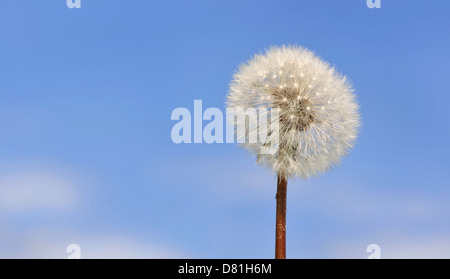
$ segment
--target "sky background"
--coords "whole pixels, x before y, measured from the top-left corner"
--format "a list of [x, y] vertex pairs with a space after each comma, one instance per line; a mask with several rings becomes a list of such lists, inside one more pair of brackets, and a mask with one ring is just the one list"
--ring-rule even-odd
[[449, 122], [450, 2], [442, 0], [382, 0], [382, 9], [368, 9], [365, 0], [245, 1], [241, 0], [207, 1], [81, 0], [82, 9], [68, 9], [65, 0], [0, 0], [0, 258], [67, 258], [66, 246], [72, 243], [79, 244], [83, 258], [274, 258], [276, 177], [256, 164], [252, 158], [235, 144], [173, 144], [170, 134], [174, 123], [169, 117], [176, 107], [187, 107], [192, 113], [194, 100], [203, 99], [203, 107], [223, 108], [230, 80], [240, 64], [273, 45], [301, 45], [313, 51], [348, 77], [355, 88], [363, 123], [355, 147], [340, 166], [322, 176], [308, 180], [294, 179], [288, 181], [287, 258], [368, 258], [366, 247], [372, 243], [380, 245], [382, 258], [450, 258], [450, 126]]

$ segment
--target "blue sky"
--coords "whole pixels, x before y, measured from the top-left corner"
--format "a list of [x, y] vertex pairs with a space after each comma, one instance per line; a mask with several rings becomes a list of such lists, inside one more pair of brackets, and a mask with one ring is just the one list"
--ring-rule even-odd
[[0, 0], [0, 258], [66, 258], [66, 245], [75, 243], [81, 246], [81, 257], [208, 258], [272, 258], [274, 253], [275, 197], [276, 179], [235, 144], [173, 144], [170, 135], [174, 122], [169, 118], [174, 108], [185, 107], [192, 111], [195, 98], [203, 100], [203, 107], [223, 107], [230, 80], [239, 65], [272, 45], [292, 44], [307, 47], [349, 77], [355, 89], [363, 122], [355, 148], [339, 167], [322, 176], [308, 180], [294, 179], [288, 182], [287, 257], [292, 258], [367, 258], [366, 246], [372, 243], [380, 245], [382, 258], [450, 257], [450, 240], [449, 105], [450, 23], [448, 1], [382, 0], [382, 9], [368, 9], [365, 0], [275, 1], [158, 1], [81, 0], [82, 9], [68, 9], [64, 1]]

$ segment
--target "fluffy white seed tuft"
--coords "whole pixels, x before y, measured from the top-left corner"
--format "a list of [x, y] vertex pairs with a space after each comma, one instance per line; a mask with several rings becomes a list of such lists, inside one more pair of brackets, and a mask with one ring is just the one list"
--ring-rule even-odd
[[[260, 153], [264, 143], [250, 143], [246, 142], [241, 144], [257, 157], [257, 162], [286, 177], [295, 176], [300, 176], [306, 179], [324, 172], [339, 163], [341, 159], [353, 145], [357, 135], [357, 129], [360, 123], [357, 104], [350, 83], [333, 68], [305, 48], [281, 46], [271, 48], [261, 55], [255, 55], [253, 59], [240, 66], [239, 70], [233, 77], [227, 98], [227, 106], [231, 108], [269, 108], [279, 108], [279, 131], [272, 131], [279, 134], [279, 144], [276, 152], [269, 155]], [[259, 129], [256, 125], [253, 129]]]

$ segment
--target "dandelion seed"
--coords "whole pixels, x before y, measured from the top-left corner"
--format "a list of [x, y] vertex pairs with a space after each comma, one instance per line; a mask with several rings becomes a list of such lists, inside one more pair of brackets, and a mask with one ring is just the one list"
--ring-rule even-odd
[[[300, 176], [306, 179], [324, 172], [338, 163], [351, 147], [356, 137], [359, 120], [358, 108], [350, 85], [344, 77], [330, 70], [332, 68], [328, 64], [312, 54], [309, 50], [301, 47], [279, 47], [270, 49], [263, 55], [257, 56], [241, 67], [240, 71], [234, 76], [228, 96], [228, 107], [258, 108], [254, 95], [272, 95], [279, 98], [273, 98], [270, 103], [270, 108], [280, 108], [280, 120], [286, 119], [286, 112], [290, 114], [290, 106], [294, 102], [298, 123], [286, 122], [288, 126], [280, 125], [279, 131], [280, 139], [280, 149], [277, 156], [261, 154], [260, 164], [268, 167], [277, 173], [281, 173], [286, 176]], [[280, 72], [297, 79], [296, 83], [290, 85], [274, 81], [263, 81], [265, 88], [273, 84], [271, 91], [266, 91], [254, 84], [261, 84], [258, 75], [262, 71], [267, 73]], [[304, 68], [310, 73], [317, 84], [328, 84], [327, 88], [333, 88], [334, 90], [323, 90], [314, 94], [308, 93], [308, 88], [313, 88], [307, 79], [298, 79], [298, 77], [304, 76]], [[283, 131], [296, 128], [303, 136], [296, 138], [285, 136]], [[243, 147], [248, 147], [257, 157], [259, 150], [255, 144], [242, 143]], [[323, 107], [323, 99], [328, 99], [328, 105], [319, 116], [314, 109]], [[282, 64], [288, 65], [283, 71], [276, 69]], [[292, 94], [293, 87], [298, 87], [297, 94]], [[314, 131], [310, 130], [313, 123], [315, 124]], [[309, 136], [309, 132], [314, 132], [314, 137]], [[255, 89], [253, 93], [250, 89]], [[339, 140], [329, 140], [335, 138]]]

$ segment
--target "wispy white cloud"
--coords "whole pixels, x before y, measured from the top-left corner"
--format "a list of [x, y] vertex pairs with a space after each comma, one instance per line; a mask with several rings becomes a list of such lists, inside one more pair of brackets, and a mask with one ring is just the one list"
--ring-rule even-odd
[[74, 189], [75, 185], [72, 179], [60, 173], [48, 169], [30, 168], [32, 169], [21, 170], [10, 173], [0, 175], [0, 209], [7, 210], [22, 210], [46, 208], [47, 209], [57, 209], [70, 208], [76, 205], [78, 200], [78, 195]]
[[68, 244], [78, 244], [81, 248], [81, 258], [177, 258], [186, 257], [183, 253], [164, 243], [160, 238], [153, 236], [140, 237], [133, 234], [109, 230], [91, 231], [83, 224], [79, 230], [71, 230], [66, 226], [73, 226], [68, 223], [60, 222], [60, 219], [50, 218], [47, 224], [17, 223], [17, 220], [35, 218], [35, 210], [45, 210], [39, 212], [39, 217], [50, 217], [56, 214], [69, 210], [68, 214], [73, 214], [72, 209], [79, 209], [83, 207], [85, 200], [89, 198], [83, 190], [88, 182], [87, 175], [82, 173], [42, 162], [40, 164], [30, 163], [15, 164], [11, 167], [2, 166], [0, 176], [0, 221], [2, 225], [0, 229], [0, 258], [66, 258], [70, 255], [66, 251]]
[[0, 234], [0, 258], [49, 258], [64, 259], [71, 255], [66, 249], [68, 245], [73, 244], [79, 245], [81, 258], [182, 258], [187, 256], [178, 250], [156, 240], [150, 241], [146, 241], [139, 239], [132, 235], [108, 232], [101, 233], [81, 232], [70, 231], [56, 227], [51, 227], [24, 232], [6, 233]]
[[448, 235], [431, 233], [430, 234], [410, 235], [404, 232], [386, 231], [376, 233], [363, 237], [354, 235], [352, 240], [348, 239], [344, 239], [340, 241], [331, 241], [327, 242], [327, 246], [326, 253], [332, 258], [366, 258], [372, 253], [365, 251], [368, 245], [373, 243], [379, 245], [381, 258], [409, 259], [450, 258], [450, 238]]
[[[365, 251], [368, 245], [373, 243], [381, 246], [381, 258], [450, 258], [450, 228], [447, 221], [450, 208], [448, 197], [428, 194], [416, 189], [405, 191], [384, 189], [379, 191], [365, 184], [360, 184], [356, 181], [328, 181], [324, 178], [313, 187], [308, 186], [294, 191], [293, 199], [297, 200], [298, 204], [292, 208], [296, 214], [305, 218], [309, 212], [319, 212], [318, 216], [323, 224], [334, 223], [329, 227], [315, 223], [311, 224], [320, 236], [308, 235], [311, 239], [312, 245], [318, 247], [320, 257], [333, 258], [366, 258], [370, 255]], [[291, 233], [296, 234], [303, 231], [304, 227], [294, 221], [291, 225]], [[307, 253], [302, 252], [303, 246], [299, 249], [301, 257], [309, 257]], [[328, 228], [330, 231], [319, 231]], [[334, 187], [326, 186], [331, 183]], [[297, 242], [299, 248], [301, 243]]]

